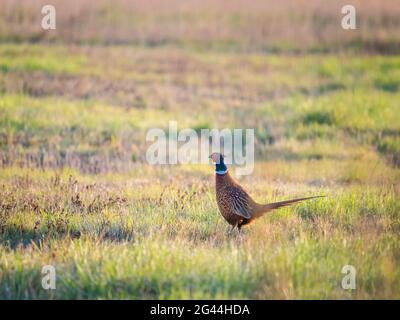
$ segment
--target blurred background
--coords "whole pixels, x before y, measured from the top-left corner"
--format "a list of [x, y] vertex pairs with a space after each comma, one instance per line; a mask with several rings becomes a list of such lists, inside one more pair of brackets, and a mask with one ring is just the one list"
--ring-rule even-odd
[[92, 173], [126, 169], [134, 162], [143, 161], [145, 149], [144, 134], [151, 127], [167, 128], [167, 120], [178, 120], [181, 129], [187, 126], [197, 129], [232, 127], [256, 129], [257, 159], [347, 158], [359, 149], [342, 140], [343, 136], [358, 144], [370, 146], [399, 165], [398, 110], [394, 105], [399, 87], [400, 7], [396, 0], [372, 1], [351, 1], [356, 8], [357, 30], [344, 30], [341, 26], [341, 8], [349, 1], [228, 1], [124, 1], [85, 0], [51, 1], [56, 9], [56, 30], [43, 30], [41, 8], [48, 2], [36, 0], [24, 1], [3, 0], [0, 4], [0, 87], [1, 97], [0, 166], [62, 167], [67, 166]]
[[[371, 0], [339, 1], [310, 0], [288, 1], [255, 1], [235, 0], [231, 1], [169, 0], [134, 1], [122, 0], [113, 1], [101, 0], [68, 1], [56, 0], [50, 2], [57, 8], [57, 30], [53, 32], [42, 30], [39, 23], [41, 7], [49, 2], [38, 0], [25, 1], [3, 0], [1, 4], [1, 41], [24, 42], [52, 42], [74, 44], [120, 45], [125, 44], [153, 47], [169, 45], [179, 47], [190, 47], [198, 49], [227, 50], [237, 52], [334, 52], [345, 49], [354, 49], [361, 52], [392, 53], [399, 49], [399, 17], [400, 9], [397, 0], [375, 1]], [[341, 8], [348, 4], [354, 5], [357, 10], [357, 21], [358, 31], [348, 32], [340, 28]]]

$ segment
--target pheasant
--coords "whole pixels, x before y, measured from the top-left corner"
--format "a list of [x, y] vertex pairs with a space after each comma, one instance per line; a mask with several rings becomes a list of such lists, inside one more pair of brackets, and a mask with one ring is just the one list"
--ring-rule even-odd
[[242, 226], [249, 224], [269, 211], [293, 204], [305, 200], [322, 197], [325, 196], [316, 196], [300, 198], [266, 204], [260, 204], [254, 201], [248, 194], [229, 173], [227, 167], [224, 162], [224, 156], [219, 153], [212, 153], [209, 158], [216, 164], [216, 197], [219, 210], [224, 219], [232, 226], [231, 232], [237, 227], [240, 232]]

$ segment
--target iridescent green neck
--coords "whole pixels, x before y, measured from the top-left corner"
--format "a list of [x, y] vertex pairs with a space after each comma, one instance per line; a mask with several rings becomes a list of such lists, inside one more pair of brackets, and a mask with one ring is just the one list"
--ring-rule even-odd
[[223, 158], [221, 155], [219, 163], [216, 163], [216, 174], [222, 175], [227, 173], [228, 168], [227, 167], [224, 162]]

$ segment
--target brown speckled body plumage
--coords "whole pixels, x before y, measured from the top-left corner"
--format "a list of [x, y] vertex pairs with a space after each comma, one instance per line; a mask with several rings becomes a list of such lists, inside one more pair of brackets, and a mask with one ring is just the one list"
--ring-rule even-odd
[[216, 197], [219, 210], [221, 214], [229, 224], [240, 229], [242, 225], [250, 223], [254, 218], [253, 214], [258, 206], [241, 186], [230, 176], [229, 172], [222, 175], [216, 174]]
[[[267, 212], [279, 208], [305, 200], [319, 197], [321, 196], [300, 198], [267, 204], [260, 204], [254, 201], [250, 196], [229, 173], [223, 161], [223, 156], [219, 154], [214, 154], [210, 156], [217, 163], [216, 184], [216, 197], [219, 210], [221, 214], [230, 225], [232, 225], [232, 230], [236, 227], [240, 230], [242, 226], [250, 223]], [[219, 173], [218, 166], [222, 166], [225, 170]]]

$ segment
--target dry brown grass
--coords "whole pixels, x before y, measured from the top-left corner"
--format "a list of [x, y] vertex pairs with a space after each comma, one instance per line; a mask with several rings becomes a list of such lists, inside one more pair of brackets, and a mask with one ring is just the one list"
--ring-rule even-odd
[[[49, 2], [44, 0], [21, 1], [15, 0], [3, 0], [0, 4], [0, 39], [7, 40], [49, 41], [103, 43], [133, 43], [150, 45], [175, 44], [209, 47], [239, 49], [243, 51], [266, 50], [334, 50], [351, 47], [368, 51], [391, 52], [398, 52], [400, 39], [400, 7], [397, 0], [376, 0], [330, 1], [318, 0], [278, 1], [246, 0], [220, 1], [208, 0], [204, 1], [194, 0], [187, 1], [175, 0], [130, 1], [124, 0], [111, 1], [101, 0], [73, 0], [69, 1], [57, 0], [52, 1], [57, 10], [57, 31], [44, 32], [40, 26], [41, 6]], [[357, 7], [358, 31], [346, 31], [341, 28], [341, 7], [346, 4], [353, 4]]]

